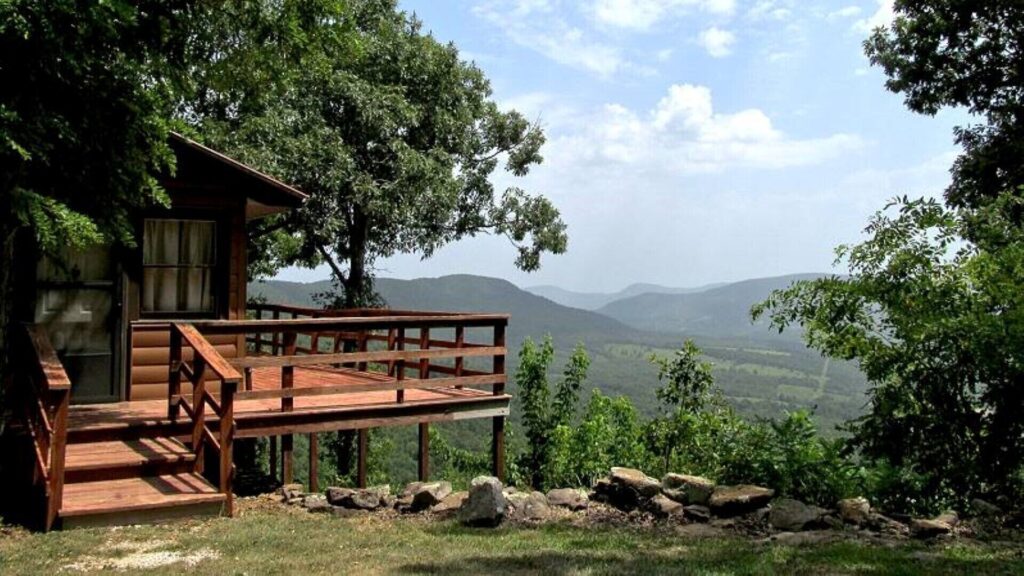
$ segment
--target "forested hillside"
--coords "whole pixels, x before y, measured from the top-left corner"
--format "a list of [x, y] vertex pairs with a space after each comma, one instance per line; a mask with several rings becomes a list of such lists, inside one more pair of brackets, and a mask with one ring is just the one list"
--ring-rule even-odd
[[[854, 365], [827, 360], [807, 348], [789, 332], [781, 336], [762, 326], [751, 326], [747, 311], [773, 288], [788, 285], [788, 280], [807, 276], [794, 276], [736, 283], [694, 294], [638, 296], [625, 301], [634, 307], [648, 297], [692, 299], [678, 309], [689, 313], [685, 328], [675, 327], [666, 319], [663, 331], [636, 329], [599, 313], [563, 306], [498, 279], [466, 275], [410, 280], [376, 279], [376, 288], [390, 307], [413, 309], [511, 313], [508, 342], [513, 351], [508, 370], [514, 371], [517, 364], [515, 355], [526, 336], [538, 340], [550, 334], [556, 347], [556, 365], [561, 367], [575, 343], [584, 343], [593, 359], [588, 384], [612, 395], [627, 395], [644, 413], [654, 412], [658, 369], [649, 362], [650, 354], [672, 355], [685, 338], [693, 338], [714, 364], [716, 381], [733, 405], [748, 416], [775, 416], [800, 408], [814, 408], [823, 432], [833, 433], [835, 424], [861, 414], [865, 381]], [[272, 280], [250, 285], [250, 295], [272, 302], [315, 306], [314, 295], [329, 288], [329, 282], [297, 283]]]

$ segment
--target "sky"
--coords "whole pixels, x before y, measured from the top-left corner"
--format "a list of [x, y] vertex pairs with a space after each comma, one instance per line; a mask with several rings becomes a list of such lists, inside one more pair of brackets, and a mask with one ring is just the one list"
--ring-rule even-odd
[[[902, 96], [886, 91], [882, 70], [870, 66], [861, 44], [872, 28], [892, 20], [892, 0], [404, 0], [401, 8], [416, 14], [439, 41], [455, 43], [464, 59], [474, 61], [491, 81], [494, 99], [505, 109], [516, 109], [545, 128], [544, 162], [523, 179], [496, 173], [493, 180], [500, 190], [512, 184], [552, 200], [568, 226], [569, 247], [565, 255], [544, 255], [541, 270], [528, 274], [514, 268], [515, 250], [504, 237], [478, 236], [445, 247], [428, 260], [405, 254], [376, 263], [379, 277], [413, 278], [465, 273], [505, 278], [521, 286], [550, 284], [573, 290], [612, 292], [638, 281], [684, 287], [801, 272], [843, 271], [833, 267], [835, 246], [860, 240], [869, 217], [895, 195], [939, 195], [948, 182], [948, 170], [957, 152], [951, 129], [969, 120], [963, 111], [944, 111], [933, 117], [912, 114], [902, 104]], [[283, 271], [281, 279], [311, 281], [329, 277], [327, 269]]]

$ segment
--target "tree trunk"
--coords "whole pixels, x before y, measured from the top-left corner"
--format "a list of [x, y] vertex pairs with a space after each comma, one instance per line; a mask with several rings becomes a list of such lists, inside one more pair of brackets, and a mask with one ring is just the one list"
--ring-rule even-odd
[[364, 213], [357, 206], [354, 211], [352, 228], [350, 232], [350, 244], [349, 249], [350, 257], [348, 278], [345, 287], [344, 304], [346, 308], [354, 308], [366, 306], [370, 299], [367, 293], [369, 288], [367, 280], [366, 261], [368, 222]]

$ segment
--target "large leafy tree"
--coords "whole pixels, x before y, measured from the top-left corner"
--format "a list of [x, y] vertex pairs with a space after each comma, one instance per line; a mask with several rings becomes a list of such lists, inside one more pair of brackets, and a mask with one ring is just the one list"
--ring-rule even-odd
[[541, 160], [542, 131], [515, 112], [501, 111], [492, 99], [488, 81], [477, 67], [460, 59], [456, 47], [439, 43], [390, 0], [324, 1], [310, 2], [265, 2], [258, 11], [240, 10], [235, 18], [229, 8], [197, 45], [204, 47], [213, 63], [198, 73], [197, 94], [182, 109], [206, 139], [300, 187], [311, 196], [304, 209], [254, 228], [254, 271], [265, 274], [284, 264], [329, 265], [338, 290], [333, 305], [357, 306], [373, 301], [372, 280], [374, 261], [398, 253], [416, 253], [426, 257], [447, 243], [483, 232], [506, 235], [518, 248], [517, 266], [526, 270], [537, 269], [542, 252], [563, 252], [566, 245], [565, 227], [552, 203], [513, 186], [498, 192], [491, 178], [500, 167], [513, 176], [522, 176]]
[[768, 314], [777, 328], [802, 323], [808, 343], [828, 355], [858, 361], [871, 383], [868, 414], [851, 425], [854, 445], [866, 456], [903, 469], [929, 496], [948, 499], [995, 492], [1004, 493], [1024, 490], [1024, 424], [1018, 416], [1024, 408], [1024, 356], [1024, 299], [1019, 288], [1024, 280], [1023, 174], [1019, 160], [1024, 149], [1024, 84], [1021, 47], [1024, 40], [1024, 12], [1018, 2], [999, 1], [979, 3], [962, 0], [896, 1], [893, 25], [876, 30], [865, 44], [868, 56], [888, 74], [887, 88], [904, 95], [909, 109], [931, 115], [946, 107], [965, 107], [977, 116], [978, 124], [957, 128], [956, 137], [964, 150], [952, 169], [953, 180], [942, 201], [898, 198], [871, 219], [864, 243], [838, 248], [839, 263], [848, 267], [851, 275], [797, 283], [754, 307], [754, 315]]
[[182, 3], [112, 0], [104, 2], [7, 0], [0, 3], [0, 242], [0, 323], [3, 327], [0, 348], [7, 355], [15, 238], [23, 232], [33, 236], [44, 250], [103, 242], [132, 243], [132, 230], [127, 215], [134, 208], [168, 202], [155, 176], [172, 167], [173, 159], [167, 143], [170, 114], [168, 93], [179, 77], [183, 44], [193, 12]]
[[[953, 207], [976, 207], [1006, 193], [1016, 194], [1024, 181], [1024, 165], [1019, 161], [1024, 154], [1024, 21], [1020, 2], [1013, 0], [897, 0], [894, 6], [896, 18], [890, 26], [876, 29], [865, 43], [867, 56], [888, 75], [886, 88], [904, 96], [907, 107], [915, 112], [932, 115], [945, 108], [958, 107], [966, 109], [978, 118], [979, 122], [956, 129], [956, 140], [964, 148], [953, 169], [953, 180], [945, 196]], [[1019, 223], [1023, 215], [1018, 212], [1013, 216]]]

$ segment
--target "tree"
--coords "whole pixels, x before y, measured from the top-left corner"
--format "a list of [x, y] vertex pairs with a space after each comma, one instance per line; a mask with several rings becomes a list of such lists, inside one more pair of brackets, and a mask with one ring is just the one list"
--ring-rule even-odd
[[[985, 122], [956, 129], [956, 140], [964, 149], [954, 166], [952, 182], [945, 195], [952, 207], [978, 207], [1005, 193], [1017, 193], [1024, 184], [1024, 168], [1019, 160], [1024, 154], [1024, 75], [1019, 64], [1024, 60], [1024, 16], [1017, 0], [991, 0], [981, 3], [971, 0], [898, 0], [894, 3], [895, 19], [890, 26], [877, 29], [865, 43], [865, 50], [872, 63], [882, 67], [888, 77], [886, 88], [903, 95], [908, 108], [919, 113], [933, 115], [943, 108], [962, 106]], [[1023, 212], [1012, 215], [1018, 224], [1024, 217]]]
[[[182, 106], [186, 116], [207, 140], [305, 190], [311, 197], [304, 208], [289, 216], [265, 222], [253, 232], [265, 240], [254, 243], [265, 250], [253, 256], [263, 273], [280, 264], [328, 265], [337, 288], [333, 304], [352, 307], [373, 301], [372, 276], [375, 261], [399, 253], [417, 253], [426, 258], [448, 243], [484, 232], [506, 235], [518, 250], [517, 267], [536, 270], [543, 252], [563, 253], [567, 243], [565, 227], [552, 203], [512, 185], [499, 194], [491, 180], [499, 166], [515, 178], [526, 175], [541, 159], [542, 131], [515, 111], [502, 111], [492, 100], [489, 82], [475, 65], [462, 61], [454, 45], [444, 45], [422, 32], [419, 20], [397, 10], [394, 0], [327, 1], [315, 2], [264, 2], [256, 13], [233, 22], [221, 17], [200, 44], [217, 60], [201, 74], [196, 96]], [[251, 71], [255, 62], [273, 71], [270, 79]]]
[[570, 435], [569, 430], [577, 411], [579, 392], [586, 378], [590, 360], [585, 348], [580, 343], [575, 347], [563, 372], [563, 376], [557, 385], [553, 403], [547, 374], [554, 357], [554, 347], [549, 335], [539, 347], [529, 338], [524, 342], [519, 354], [519, 365], [514, 376], [520, 402], [521, 420], [527, 444], [526, 452], [521, 456], [521, 467], [526, 473], [531, 486], [540, 489], [547, 487], [555, 476], [556, 463], [554, 456], [565, 448]]
[[[773, 324], [781, 329], [798, 322], [805, 326], [807, 342], [827, 355], [858, 361], [871, 384], [869, 414], [853, 423], [854, 443], [866, 456], [907, 468], [926, 477], [930, 493], [960, 496], [1018, 489], [1024, 462], [1024, 424], [1018, 416], [1024, 404], [1024, 369], [1024, 298], [1019, 289], [1024, 269], [1024, 232], [1005, 217], [1017, 208], [1002, 205], [1021, 203], [1018, 195], [1007, 195], [982, 211], [953, 211], [932, 200], [900, 199], [874, 217], [868, 228], [872, 238], [854, 247], [839, 247], [838, 252], [852, 272], [849, 278], [834, 277], [797, 283], [755, 307], [754, 314], [770, 313]], [[968, 230], [976, 230], [980, 216], [989, 231], [998, 229], [1002, 238], [996, 250], [963, 240]]]
[[167, 142], [171, 114], [169, 97], [183, 67], [183, 45], [195, 12], [174, 3], [118, 0], [93, 3], [59, 0], [43, 2], [15, 0], [0, 3], [0, 245], [0, 374], [5, 373], [12, 299], [14, 246], [20, 233], [32, 235], [43, 251], [55, 253], [62, 247], [82, 247], [101, 242], [133, 243], [132, 230], [128, 215], [132, 209], [168, 203], [156, 174], [173, 168], [173, 157]]
[[650, 422], [648, 436], [653, 452], [661, 457], [665, 473], [670, 471], [674, 454], [687, 438], [691, 436], [699, 414], [712, 400], [712, 390], [714, 383], [711, 364], [701, 359], [701, 351], [689, 338], [671, 359], [651, 354], [650, 361], [659, 367], [659, 381], [666, 383], [656, 390], [656, 395], [661, 404], [661, 415]]

